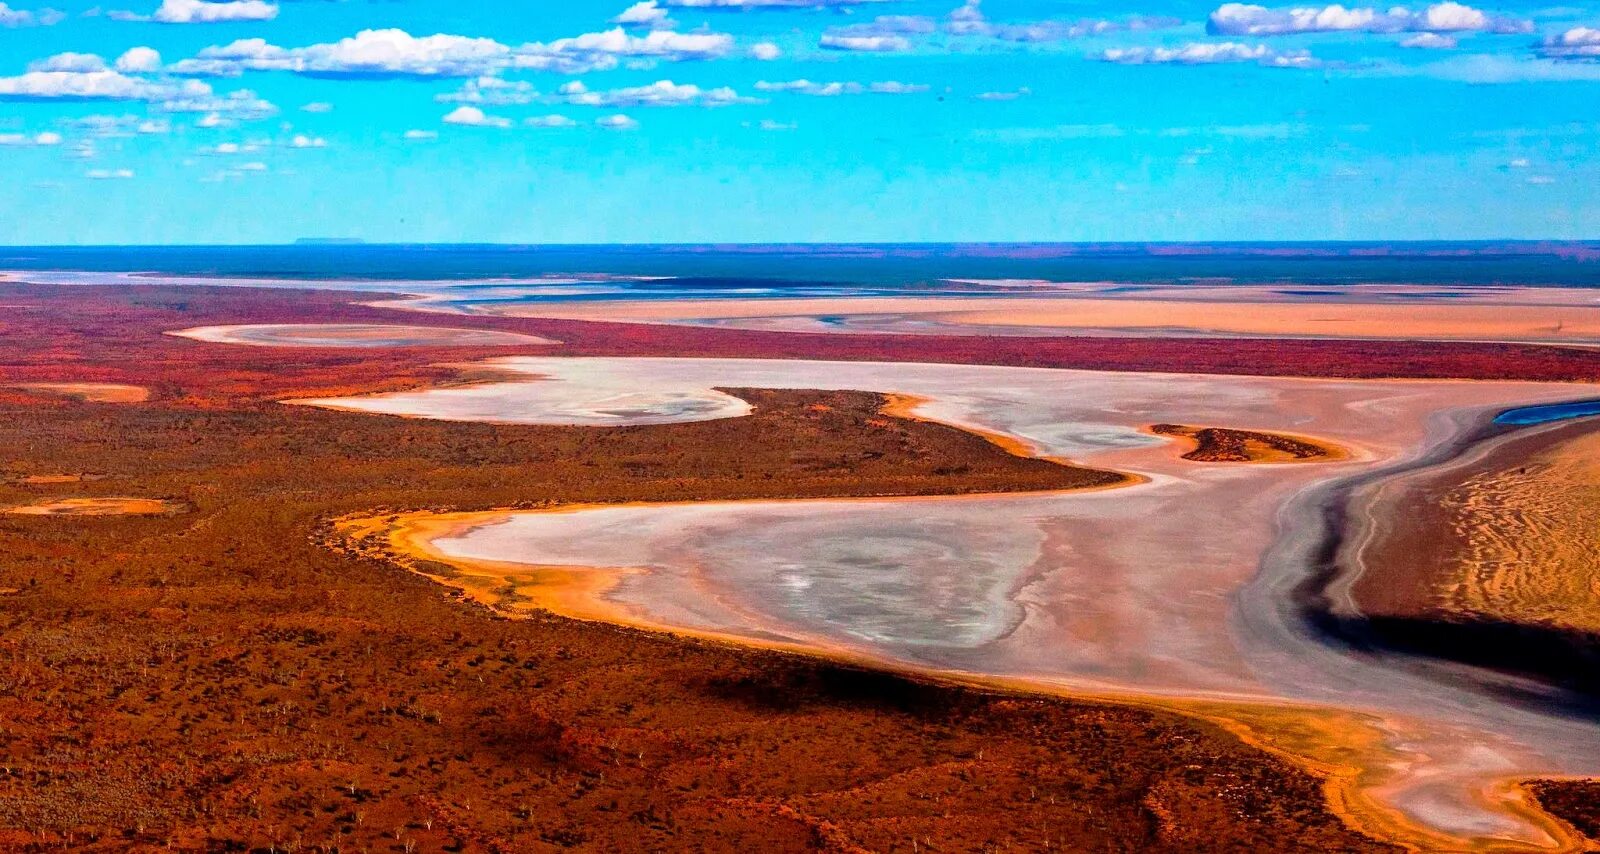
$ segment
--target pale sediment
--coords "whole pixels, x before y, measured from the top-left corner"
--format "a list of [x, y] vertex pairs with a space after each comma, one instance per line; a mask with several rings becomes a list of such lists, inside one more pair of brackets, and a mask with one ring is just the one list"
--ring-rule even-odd
[[558, 342], [536, 336], [495, 330], [408, 325], [364, 324], [246, 324], [198, 327], [174, 331], [169, 334], [202, 342], [269, 347], [371, 348], [384, 347], [484, 347], [547, 346]]
[[[948, 498], [760, 501], [604, 506], [452, 518], [392, 541], [435, 568], [425, 572], [511, 613], [539, 610], [755, 644], [820, 652], [967, 680], [1148, 702], [1209, 716], [1330, 774], [1336, 803], [1355, 824], [1414, 840], [1424, 849], [1544, 850], [1574, 847], [1571, 833], [1530, 808], [1517, 780], [1600, 769], [1600, 751], [1573, 751], [1572, 743], [1599, 743], [1590, 724], [1499, 704], [1464, 675], [1454, 684], [1330, 646], [1292, 616], [1253, 623], [1233, 606], [1241, 586], [1278, 590], [1302, 582], [1306, 563], [1260, 563], [1294, 515], [1286, 509], [1333, 478], [1370, 475], [1414, 460], [1505, 405], [1585, 396], [1582, 387], [1504, 383], [1307, 381], [942, 366], [680, 360], [500, 359], [537, 379], [482, 387], [467, 407], [450, 390], [364, 399], [376, 410], [449, 418], [488, 416], [527, 423], [568, 423], [574, 411], [593, 411], [594, 388], [691, 399], [718, 387], [847, 388], [897, 393], [904, 412], [1009, 438], [1013, 453], [1061, 457], [1139, 475], [1139, 485], [1105, 492]], [[1324, 439], [1350, 455], [1327, 466], [1193, 466], [1142, 429], [1155, 422], [1194, 423], [1202, 410], [1211, 419]], [[662, 412], [642, 400], [635, 417], [703, 420], [705, 415]]]

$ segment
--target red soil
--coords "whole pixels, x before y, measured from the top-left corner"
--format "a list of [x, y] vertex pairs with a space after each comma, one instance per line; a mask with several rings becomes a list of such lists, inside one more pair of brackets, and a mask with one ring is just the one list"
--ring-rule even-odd
[[[507, 330], [558, 339], [565, 344], [527, 349], [537, 355], [752, 357], [936, 362], [1114, 370], [1368, 378], [1383, 377], [1600, 381], [1600, 351], [1530, 345], [1367, 341], [852, 335], [791, 333], [517, 318], [464, 317], [368, 307], [351, 302], [372, 296], [326, 291], [285, 292], [237, 288], [149, 286], [47, 286], [0, 284], [0, 300], [13, 307], [0, 316], [0, 336], [8, 345], [0, 382], [123, 382], [147, 386], [161, 401], [210, 408], [296, 396], [323, 396], [411, 387], [453, 379], [454, 371], [436, 365], [514, 354], [517, 348], [402, 348], [344, 351], [200, 344], [162, 334], [189, 326], [232, 323], [398, 323]], [[0, 390], [0, 400], [62, 406], [27, 392]]]

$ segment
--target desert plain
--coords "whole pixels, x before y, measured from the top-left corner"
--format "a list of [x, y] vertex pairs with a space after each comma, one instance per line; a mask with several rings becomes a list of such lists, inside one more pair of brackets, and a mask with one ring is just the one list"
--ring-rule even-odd
[[[1494, 423], [1504, 409], [1593, 397], [1600, 361], [1563, 313], [1416, 343], [1337, 335], [1236, 339], [1186, 335], [910, 336], [618, 323], [577, 316], [478, 316], [363, 305], [348, 293], [166, 285], [8, 284], [0, 358], [8, 508], [161, 507], [163, 512], [0, 514], [4, 665], [0, 842], [17, 850], [510, 850], [661, 848], [800, 850], [1585, 850], [1597, 828], [1595, 728], [1581, 671], [1430, 648], [1429, 638], [1489, 620], [1555, 632], [1574, 663], [1593, 650], [1593, 585], [1578, 582], [1588, 553], [1540, 520], [1583, 519], [1585, 419], [1526, 431]], [[1372, 522], [1388, 500], [1409, 500], [1431, 559], [1374, 595], [1394, 531]], [[1434, 309], [1381, 321], [1427, 338]], [[1520, 549], [1478, 531], [1506, 528], [1549, 549]], [[1573, 497], [1551, 509], [1551, 482]]]

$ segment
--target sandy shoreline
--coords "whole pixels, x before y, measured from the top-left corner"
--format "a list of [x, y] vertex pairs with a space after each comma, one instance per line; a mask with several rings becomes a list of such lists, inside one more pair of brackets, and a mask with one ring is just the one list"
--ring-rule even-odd
[[[1442, 408], [1481, 418], [1513, 402], [1582, 397], [1580, 388], [1483, 383], [1372, 382], [1341, 383], [1188, 378], [1220, 385], [1210, 391], [1192, 390], [1214, 410], [1225, 400], [1238, 409], [1225, 422], [1258, 425], [1347, 447], [1351, 457], [1323, 466], [1204, 466], [1176, 458], [1171, 443], [1139, 432], [1169, 412], [1147, 412], [1125, 401], [1141, 389], [1139, 375], [1116, 375], [1120, 403], [1097, 403], [1086, 373], [1046, 372], [1043, 388], [1074, 389], [1074, 405], [1111, 413], [1140, 443], [1088, 451], [1071, 434], [1033, 432], [1074, 422], [1064, 411], [1038, 421], [991, 401], [969, 400], [955, 409], [932, 387], [917, 389], [916, 366], [893, 365], [893, 380], [849, 377], [831, 365], [811, 368], [835, 383], [897, 391], [897, 405], [949, 424], [1012, 436], [1011, 453], [1063, 456], [1149, 478], [1133, 489], [1048, 497], [835, 500], [577, 507], [557, 511], [455, 516], [391, 544], [395, 552], [448, 569], [426, 573], [512, 613], [546, 609], [572, 616], [768, 648], [827, 654], [846, 661], [1067, 696], [1112, 698], [1199, 713], [1252, 732], [1253, 740], [1333, 773], [1334, 800], [1356, 825], [1419, 841], [1420, 848], [1553, 850], [1573, 846], [1571, 834], [1531, 809], [1519, 782], [1548, 768], [1499, 730], [1477, 731], [1467, 688], [1452, 686], [1437, 698], [1449, 712], [1440, 719], [1426, 680], [1324, 646], [1291, 619], [1262, 635], [1238, 635], [1211, 601], [1251, 577], [1238, 563], [1282, 533], [1262, 523], [1310, 487], [1379, 466], [1402, 464], [1461, 429], [1426, 417]], [[971, 615], [949, 625], [959, 642], [933, 636], [904, 647], [830, 635], [809, 611], [831, 600], [808, 594], [801, 612], [774, 611], [775, 581], [757, 573], [758, 564], [790, 565], [794, 543], [815, 543], [803, 561], [868, 560], [873, 543], [905, 543], [910, 555], [991, 540], [1013, 550], [1032, 547], [1005, 527], [1040, 514], [1060, 515], [1067, 527], [1036, 542], [1065, 572], [1002, 574], [959, 597]], [[550, 395], [570, 406], [560, 379], [575, 369], [586, 378], [605, 361], [525, 363], [546, 378], [496, 393]], [[970, 585], [1000, 568], [981, 552], [953, 559]], [[1189, 556], [1176, 576], [1161, 572], [1175, 535]], [[1172, 405], [1175, 377], [1152, 377], [1148, 392]], [[651, 384], [652, 360], [625, 360], [632, 381]], [[550, 559], [493, 561], [473, 567], [490, 554], [538, 554], [553, 547]], [[1504, 753], [1504, 765], [1485, 766], [1462, 746]], [[772, 378], [735, 372], [723, 386], [760, 386]], [[673, 370], [743, 364], [663, 360]], [[980, 371], [973, 374], [974, 388], [1004, 387], [1006, 382]], [[1258, 386], [1279, 396], [1253, 403], [1243, 390]], [[938, 578], [923, 578], [907, 591], [944, 589]], [[1262, 645], [1241, 663], [1235, 641]], [[920, 545], [947, 525], [962, 533]], [[1283, 420], [1287, 410], [1332, 422]], [[848, 575], [832, 581], [848, 603]], [[940, 383], [962, 372], [943, 366]], [[1439, 778], [1419, 769], [1439, 762]], [[1089, 438], [1100, 428], [1073, 426]], [[1275, 661], [1265, 672], [1253, 658]]]

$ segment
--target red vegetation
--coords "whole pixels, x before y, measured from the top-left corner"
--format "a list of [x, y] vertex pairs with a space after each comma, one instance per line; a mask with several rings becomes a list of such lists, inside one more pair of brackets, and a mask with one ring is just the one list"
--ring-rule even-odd
[[[449, 379], [455, 373], [435, 365], [515, 354], [568, 355], [742, 357], [906, 361], [1139, 371], [1370, 378], [1383, 377], [1600, 381], [1600, 352], [1570, 348], [1506, 344], [1298, 340], [846, 335], [751, 331], [674, 326], [426, 314], [354, 304], [371, 296], [337, 292], [155, 286], [45, 286], [0, 284], [0, 334], [9, 345], [0, 369], [0, 382], [89, 381], [145, 385], [164, 401], [211, 407], [300, 396], [409, 387]], [[497, 329], [543, 336], [565, 342], [557, 347], [298, 349], [203, 344], [162, 334], [195, 325], [288, 322], [398, 323]]]

